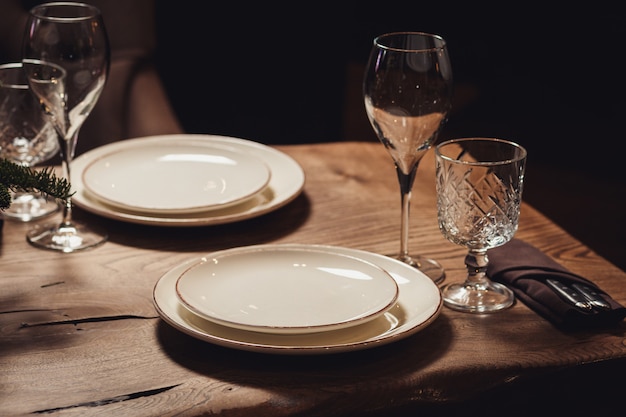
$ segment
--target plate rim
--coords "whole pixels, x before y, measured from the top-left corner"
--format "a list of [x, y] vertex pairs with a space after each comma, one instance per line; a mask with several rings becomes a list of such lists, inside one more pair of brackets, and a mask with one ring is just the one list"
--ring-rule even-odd
[[[397, 307], [402, 308], [403, 300], [406, 305], [407, 301], [402, 299], [402, 291], [403, 285], [412, 284], [416, 285], [414, 281], [419, 280], [425, 285], [430, 287], [437, 299], [422, 315], [428, 315], [413, 323], [405, 322], [388, 331], [350, 342], [334, 344], [300, 345], [300, 346], [253, 342], [244, 342], [201, 331], [178, 315], [178, 311], [173, 311], [166, 304], [166, 300], [162, 299], [163, 288], [168, 284], [172, 285], [171, 291], [173, 292], [172, 277], [176, 272], [196, 262], [200, 257], [188, 260], [172, 268], [161, 276], [155, 284], [153, 291], [153, 303], [159, 315], [164, 321], [177, 330], [199, 340], [220, 346], [237, 350], [270, 354], [289, 355], [319, 355], [339, 353], [363, 350], [381, 346], [404, 339], [423, 330], [436, 320], [442, 312], [443, 302], [440, 290], [432, 280], [418, 270], [395, 259], [375, 253], [362, 250], [330, 245], [306, 245], [317, 247], [335, 249], [371, 259], [373, 263], [381, 262], [387, 266], [379, 265], [390, 273], [398, 283], [400, 291]], [[183, 309], [175, 296], [172, 292], [168, 297]], [[269, 335], [276, 337], [298, 338], [298, 335]], [[224, 327], [213, 323], [207, 322], [213, 326]], [[372, 323], [366, 323], [362, 326], [370, 326]]]
[[[72, 161], [72, 188], [75, 193], [72, 200], [75, 205], [91, 213], [115, 220], [152, 226], [179, 227], [210, 226], [231, 223], [258, 217], [283, 207], [293, 201], [303, 192], [306, 179], [304, 170], [296, 160], [282, 151], [261, 143], [246, 139], [218, 135], [196, 134], [169, 134], [125, 139], [95, 148], [80, 155]], [[238, 205], [221, 210], [213, 210], [191, 215], [169, 216], [161, 216], [119, 211], [112, 207], [98, 201], [85, 190], [80, 179], [82, 170], [87, 162], [101, 153], [121, 147], [145, 146], [151, 143], [174, 141], [184, 141], [202, 143], [215, 140], [224, 145], [243, 149], [263, 159], [270, 167], [271, 177], [268, 185], [261, 193]], [[225, 209], [229, 213], [222, 213]]]
[[178, 214], [197, 213], [225, 208], [242, 202], [251, 198], [262, 191], [269, 183], [271, 179], [271, 170], [267, 163], [259, 157], [243, 151], [225, 146], [217, 146], [213, 143], [202, 145], [189, 143], [173, 144], [168, 143], [158, 147], [150, 147], [147, 151], [156, 151], [160, 148], [173, 147], [178, 145], [191, 147], [202, 148], [206, 147], [209, 150], [224, 151], [231, 154], [254, 161], [261, 169], [254, 175], [259, 175], [260, 181], [256, 184], [246, 193], [227, 200], [223, 202], [205, 205], [194, 205], [186, 207], [182, 207], [160, 208], [156, 206], [145, 206], [129, 204], [109, 197], [97, 190], [87, 181], [86, 177], [90, 169], [99, 162], [107, 158], [127, 152], [137, 151], [140, 147], [131, 147], [116, 149], [93, 158], [85, 164], [81, 171], [81, 183], [85, 190], [99, 199], [104, 203], [115, 207], [122, 210], [134, 212], [141, 214]]
[[[399, 296], [399, 288], [395, 279], [384, 269], [374, 263], [350, 254], [339, 253], [317, 247], [289, 244], [263, 244], [238, 247], [216, 251], [204, 257], [184, 270], [177, 279], [175, 284], [176, 294], [181, 304], [191, 312], [206, 320], [214, 322], [219, 325], [251, 331], [262, 332], [273, 334], [307, 334], [341, 329], [362, 324], [375, 319], [389, 310], [395, 305]], [[362, 265], [365, 265], [380, 274], [372, 277], [381, 282], [391, 282], [390, 295], [388, 299], [381, 301], [380, 305], [349, 318], [338, 322], [303, 325], [278, 325], [242, 323], [227, 319], [219, 314], [211, 315], [187, 299], [191, 291], [185, 291], [186, 295], [181, 293], [181, 282], [190, 271], [199, 266], [209, 264], [214, 258], [244, 255], [262, 252], [266, 253], [270, 256], [274, 253], [286, 251], [314, 253], [350, 259]]]

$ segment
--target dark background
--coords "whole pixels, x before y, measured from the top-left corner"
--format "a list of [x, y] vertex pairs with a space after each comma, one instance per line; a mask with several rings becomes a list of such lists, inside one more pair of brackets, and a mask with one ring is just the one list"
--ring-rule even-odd
[[448, 42], [456, 86], [454, 109], [441, 137], [492, 136], [518, 141], [529, 150], [525, 199], [624, 270], [626, 192], [622, 143], [625, 135], [621, 124], [626, 110], [626, 16], [620, 8], [593, 1], [582, 6], [559, 7], [541, 4], [503, 2], [497, 7], [482, 7], [475, 2], [365, 1], [250, 3], [230, 2], [202, 13], [197, 2], [157, 0], [157, 63], [172, 102], [185, 130], [191, 133], [225, 134], [271, 144], [320, 142], [346, 140], [377, 140], [366, 118], [361, 96], [362, 72], [374, 37], [385, 32], [411, 30], [441, 34]]
[[347, 109], [354, 99], [352, 87], [360, 88], [362, 73], [349, 71], [365, 64], [373, 37], [387, 31], [418, 30], [440, 34], [448, 41], [458, 95], [456, 111], [451, 115], [447, 131], [457, 134], [503, 135], [524, 143], [536, 158], [553, 160], [554, 151], [563, 159], [559, 164], [574, 165], [567, 158], [586, 157], [601, 137], [605, 143], [618, 131], [618, 118], [626, 109], [624, 98], [626, 92], [624, 55], [626, 36], [626, 18], [615, 8], [603, 8], [600, 3], [583, 7], [551, 10], [510, 6], [505, 9], [481, 9], [473, 5], [451, 6], [448, 1], [435, 5], [417, 1], [396, 1], [293, 2], [274, 8], [271, 2], [248, 3], [231, 2], [204, 13], [194, 12], [196, 2], [157, 0], [158, 64], [180, 118], [187, 131], [238, 135], [268, 143], [290, 143], [341, 140], [375, 139], [368, 125], [367, 138], [360, 136], [346, 126], [345, 113], [351, 110], [364, 113], [361, 97], [355, 97], [359, 108]]

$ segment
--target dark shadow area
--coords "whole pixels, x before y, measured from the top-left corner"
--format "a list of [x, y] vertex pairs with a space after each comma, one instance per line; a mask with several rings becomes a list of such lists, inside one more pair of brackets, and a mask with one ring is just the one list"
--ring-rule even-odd
[[[478, 416], [493, 417], [505, 415], [513, 417], [524, 417], [528, 416], [545, 417], [561, 416], [584, 417], [591, 415], [606, 415], [619, 414], [623, 411], [622, 387], [604, 376], [615, 371], [616, 362], [587, 364], [579, 366], [574, 369], [556, 369], [550, 372], [539, 372], [533, 377], [513, 379], [510, 383], [465, 401], [446, 403], [434, 403], [420, 408], [420, 412], [424, 415], [447, 417]], [[368, 416], [405, 417], [416, 415], [414, 409], [407, 407], [394, 410], [387, 410], [383, 413], [368, 414]], [[620, 361], [618, 366], [626, 365], [625, 361]]]
[[[109, 236], [109, 241], [133, 247], [166, 251], [204, 251], [209, 252], [232, 246], [244, 246], [268, 243], [276, 240], [293, 232], [301, 226], [310, 215], [310, 201], [304, 192], [291, 202], [275, 211], [246, 220], [235, 222], [210, 226], [178, 227], [168, 227], [129, 223], [100, 217], [96, 219], [95, 215], [80, 209], [75, 210], [75, 218], [89, 224], [100, 223]], [[278, 226], [269, 230], [262, 225], [268, 221]]]

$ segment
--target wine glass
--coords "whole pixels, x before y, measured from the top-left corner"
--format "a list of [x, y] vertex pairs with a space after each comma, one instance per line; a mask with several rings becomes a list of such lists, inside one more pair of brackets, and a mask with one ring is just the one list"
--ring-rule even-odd
[[[31, 92], [21, 63], [7, 63], [0, 66], [0, 157], [24, 166], [31, 167], [39, 163], [50, 160], [59, 150], [59, 145], [54, 128], [44, 115], [35, 97]], [[39, 193], [17, 191], [13, 193], [11, 206], [2, 212], [5, 218], [26, 222], [37, 219], [58, 211], [59, 206], [55, 200], [46, 198]]]
[[[30, 10], [23, 43], [23, 62], [31, 88], [38, 98], [45, 113], [55, 127], [61, 146], [62, 163], [66, 179], [71, 182], [71, 164], [74, 154], [80, 128], [97, 102], [106, 82], [110, 60], [109, 42], [101, 13], [96, 7], [84, 3], [57, 2], [38, 5]], [[64, 206], [62, 221], [58, 224], [40, 226], [30, 231], [27, 236], [28, 241], [37, 247], [68, 252], [94, 247], [107, 240], [106, 233], [72, 220], [72, 202], [69, 198]]]
[[502, 310], [512, 305], [514, 301], [514, 293], [504, 285], [491, 281], [486, 273], [488, 262], [487, 250], [502, 245], [511, 239], [517, 231], [522, 195], [527, 150], [514, 142], [488, 138], [464, 138], [444, 142], [435, 147], [437, 200], [439, 227], [443, 235], [453, 243], [467, 247], [468, 251], [465, 261], [468, 273], [464, 282], [448, 284], [442, 288], [444, 304], [455, 310], [480, 313]]
[[419, 162], [436, 140], [451, 107], [453, 84], [451, 66], [445, 40], [440, 36], [418, 32], [400, 32], [385, 34], [375, 38], [365, 73], [363, 90], [366, 112], [374, 131], [393, 159], [399, 181], [401, 194], [401, 229], [400, 252], [397, 258], [423, 272], [437, 284], [445, 278], [444, 270], [437, 261], [423, 257], [409, 254], [408, 246], [409, 230], [409, 211], [411, 192]]

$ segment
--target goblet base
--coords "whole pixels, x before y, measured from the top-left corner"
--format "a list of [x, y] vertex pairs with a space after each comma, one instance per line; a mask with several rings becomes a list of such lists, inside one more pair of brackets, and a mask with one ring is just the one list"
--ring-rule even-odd
[[493, 312], [505, 309], [511, 306], [515, 299], [513, 292], [505, 286], [501, 284], [490, 281], [486, 283], [476, 284], [475, 283], [449, 284], [442, 288], [442, 296], [445, 305], [452, 309], [465, 312], [480, 313], [486, 313]]
[[445, 278], [445, 272], [442, 266], [436, 261], [432, 259], [419, 256], [400, 256], [396, 255], [391, 257], [397, 259], [409, 265], [414, 267], [423, 273], [427, 276], [436, 284], [443, 282]]
[[102, 244], [108, 239], [108, 235], [98, 230], [91, 229], [79, 223], [72, 222], [71, 224], [60, 224], [37, 226], [27, 233], [27, 239], [29, 243], [36, 247], [44, 249], [59, 251], [66, 253], [92, 248]]
[[26, 193], [15, 194], [10, 207], [3, 212], [4, 217], [8, 219], [26, 222], [44, 217], [59, 211], [59, 207], [57, 203], [51, 199], [47, 199], [39, 195]]

